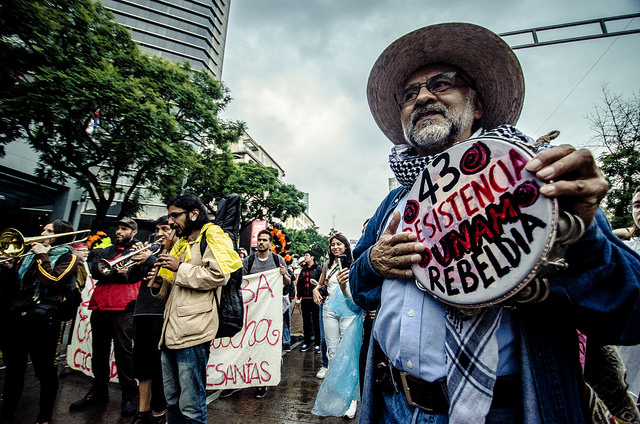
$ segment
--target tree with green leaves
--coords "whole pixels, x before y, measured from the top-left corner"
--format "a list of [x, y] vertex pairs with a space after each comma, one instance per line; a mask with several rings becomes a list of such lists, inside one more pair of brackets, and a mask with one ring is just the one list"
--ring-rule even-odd
[[236, 171], [229, 178], [224, 189], [224, 194], [236, 193], [242, 197], [245, 220], [243, 226], [254, 220], [264, 220], [270, 223], [283, 222], [289, 217], [298, 217], [305, 209], [305, 205], [302, 201], [304, 194], [293, 185], [281, 183], [278, 179], [278, 171], [273, 168], [254, 163], [238, 163]]
[[226, 169], [230, 166], [229, 144], [237, 139], [242, 124], [222, 121], [217, 115], [231, 99], [228, 92], [221, 83], [205, 72], [192, 70], [189, 64], [178, 64], [142, 54], [126, 29], [115, 22], [111, 13], [98, 3], [90, 0], [53, 0], [46, 2], [7, 0], [0, 5], [0, 58], [3, 62], [0, 87], [0, 145], [22, 138], [40, 155], [39, 175], [61, 182], [71, 179], [86, 190], [96, 209], [96, 219], [100, 222], [117, 199], [122, 203], [118, 217], [136, 214], [146, 196], [157, 195], [167, 198], [177, 195], [186, 170], [203, 166], [208, 162], [198, 160], [197, 149], [205, 149], [201, 155], [206, 159], [211, 151], [221, 155], [216, 162]]
[[626, 208], [630, 205], [634, 190], [640, 183], [640, 97], [636, 94], [627, 99], [620, 95], [610, 93], [605, 86], [603, 90], [603, 105], [595, 106], [595, 110], [589, 117], [590, 126], [598, 133], [592, 139], [593, 146], [605, 148], [607, 150], [598, 156], [599, 165], [611, 186], [606, 198], [606, 208], [613, 228], [620, 228], [632, 226], [632, 219]]
[[315, 255], [316, 261], [320, 263], [325, 255], [326, 256], [329, 248], [328, 237], [319, 233], [317, 227], [312, 227], [304, 230], [284, 229], [291, 241], [291, 245], [290, 254], [297, 257], [302, 257], [307, 250], [311, 250]]

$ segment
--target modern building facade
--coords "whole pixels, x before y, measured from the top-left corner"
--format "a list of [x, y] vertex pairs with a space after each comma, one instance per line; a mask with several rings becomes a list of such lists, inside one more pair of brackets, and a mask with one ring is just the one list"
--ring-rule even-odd
[[144, 49], [174, 62], [189, 62], [193, 68], [207, 70], [218, 79], [221, 79], [230, 6], [230, 0], [101, 0], [102, 4], [114, 14], [116, 21], [130, 30], [133, 38]]
[[[133, 38], [144, 49], [172, 61], [181, 62], [188, 61], [194, 69], [204, 69], [219, 79], [222, 71], [230, 5], [230, 0], [103, 0], [102, 4], [114, 14], [116, 21], [130, 29]], [[30, 235], [37, 234], [45, 223], [52, 219], [70, 220], [75, 226], [86, 227], [92, 218], [93, 206], [84, 193], [70, 180], [65, 184], [59, 184], [37, 177], [38, 155], [26, 142], [18, 140], [5, 146], [6, 155], [0, 159], [0, 217], [11, 226], [18, 227]], [[164, 205], [150, 202], [138, 218], [153, 219], [167, 210]], [[120, 210], [117, 198], [113, 208], [114, 216]]]

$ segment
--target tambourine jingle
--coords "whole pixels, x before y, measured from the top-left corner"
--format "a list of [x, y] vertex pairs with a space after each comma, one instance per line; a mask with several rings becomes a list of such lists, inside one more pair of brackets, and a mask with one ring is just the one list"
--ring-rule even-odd
[[414, 275], [422, 287], [446, 303], [472, 307], [496, 303], [509, 297], [531, 279], [541, 259], [549, 251], [555, 232], [556, 202], [541, 196], [538, 190], [544, 183], [523, 168], [533, 155], [522, 147], [502, 139], [485, 137], [460, 143], [434, 158], [415, 183], [404, 207], [402, 231], [413, 231], [427, 248], [420, 263], [413, 267]]

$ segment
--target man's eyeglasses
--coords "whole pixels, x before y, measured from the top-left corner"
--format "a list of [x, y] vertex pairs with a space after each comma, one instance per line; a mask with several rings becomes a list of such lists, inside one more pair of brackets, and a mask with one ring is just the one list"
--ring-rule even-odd
[[427, 80], [426, 82], [413, 84], [400, 89], [394, 95], [396, 102], [403, 107], [416, 101], [421, 89], [423, 86], [430, 92], [435, 95], [444, 93], [454, 87], [460, 86], [459, 81], [461, 81], [465, 85], [474, 89], [473, 84], [466, 80], [462, 75], [454, 71], [439, 74]]
[[188, 213], [189, 211], [184, 210], [184, 211], [169, 213], [168, 216], [170, 218], [174, 219], [174, 220], [182, 214]]
[[629, 213], [633, 213], [634, 210], [640, 210], [640, 203], [635, 203], [631, 205], [628, 205], [627, 208], [627, 212]]

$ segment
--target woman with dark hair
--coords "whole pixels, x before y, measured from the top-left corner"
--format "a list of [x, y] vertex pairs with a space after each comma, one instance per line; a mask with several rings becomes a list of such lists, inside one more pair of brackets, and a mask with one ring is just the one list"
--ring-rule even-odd
[[325, 389], [338, 386], [344, 389], [339, 399], [330, 400], [325, 396], [322, 386], [319, 392], [313, 412], [319, 415], [327, 415], [344, 416], [350, 419], [354, 418], [356, 412], [358, 395], [358, 365], [359, 349], [362, 343], [362, 310], [353, 303], [348, 284], [348, 269], [353, 260], [350, 243], [344, 235], [339, 233], [329, 238], [329, 258], [328, 265], [324, 266], [318, 286], [313, 290], [314, 301], [318, 304], [324, 303], [322, 316], [329, 365], [323, 385]]
[[629, 240], [625, 242], [628, 246], [640, 254], [640, 186], [638, 186], [635, 191], [633, 196], [631, 205], [629, 205], [628, 210], [631, 214], [634, 222], [633, 229], [631, 232]]
[[40, 381], [40, 407], [37, 423], [47, 423], [51, 420], [58, 387], [58, 375], [54, 364], [57, 343], [61, 322], [58, 313], [58, 308], [75, 284], [77, 260], [70, 245], [58, 245], [65, 240], [57, 240], [54, 235], [73, 231], [72, 225], [64, 221], [56, 220], [45, 225], [41, 235], [53, 237], [31, 245], [31, 253], [17, 260], [1, 263], [4, 267], [0, 280], [7, 307], [3, 314], [3, 328], [2, 347], [6, 369], [1, 421], [9, 423], [13, 422], [15, 414], [24, 386], [24, 377], [27, 365], [27, 357], [30, 356], [36, 376]]

